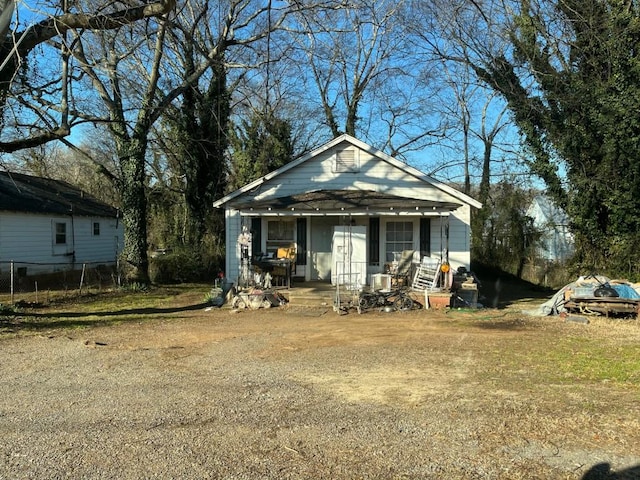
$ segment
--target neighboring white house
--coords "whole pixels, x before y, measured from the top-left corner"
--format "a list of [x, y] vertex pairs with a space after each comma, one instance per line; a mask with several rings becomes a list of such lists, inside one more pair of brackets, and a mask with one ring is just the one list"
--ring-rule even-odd
[[428, 176], [416, 169], [348, 135], [342, 135], [321, 147], [254, 181], [214, 203], [214, 207], [226, 209], [226, 275], [232, 282], [240, 276], [243, 254], [254, 257], [262, 255], [275, 256], [279, 249], [293, 248], [295, 252], [295, 276], [309, 280], [331, 280], [332, 271], [337, 269], [335, 237], [337, 231], [358, 232], [348, 250], [360, 250], [359, 258], [364, 259], [367, 284], [372, 274], [382, 272], [404, 252], [413, 251], [413, 260], [419, 262], [426, 256], [448, 261], [453, 269], [462, 266], [470, 268], [470, 224], [471, 208], [480, 208], [481, 204], [463, 193]]
[[526, 215], [532, 218], [534, 227], [542, 232], [542, 235], [537, 253], [539, 259], [555, 262], [562, 262], [568, 259], [574, 252], [574, 239], [569, 229], [569, 219], [565, 212], [554, 204], [552, 200], [543, 195], [537, 195], [533, 200], [526, 213]]
[[5, 270], [9, 262], [21, 263], [22, 274], [42, 273], [79, 268], [85, 263], [113, 265], [123, 245], [123, 228], [116, 209], [97, 200], [79, 189], [64, 182], [21, 174], [0, 171], [0, 269]]

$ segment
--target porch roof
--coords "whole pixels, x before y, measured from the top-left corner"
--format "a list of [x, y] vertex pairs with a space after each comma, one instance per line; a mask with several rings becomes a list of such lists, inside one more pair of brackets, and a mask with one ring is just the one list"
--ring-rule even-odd
[[301, 213], [323, 212], [328, 213], [332, 212], [359, 211], [423, 211], [449, 212], [458, 209], [462, 204], [451, 202], [444, 202], [404, 197], [368, 190], [321, 190], [280, 197], [259, 200], [240, 198], [236, 201], [231, 201], [230, 205], [235, 209], [247, 211], [293, 211]]

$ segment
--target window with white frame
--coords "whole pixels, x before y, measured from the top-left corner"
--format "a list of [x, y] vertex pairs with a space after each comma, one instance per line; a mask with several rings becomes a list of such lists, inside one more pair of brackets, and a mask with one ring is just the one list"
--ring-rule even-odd
[[67, 226], [65, 222], [55, 222], [54, 227], [55, 231], [54, 232], [54, 241], [55, 245], [63, 245], [67, 243]]
[[279, 219], [277, 220], [269, 220], [267, 223], [266, 254], [272, 254], [275, 258], [278, 248], [288, 248], [295, 244], [295, 220], [283, 220]]
[[385, 257], [387, 262], [398, 261], [401, 254], [404, 250], [414, 250], [414, 231], [413, 222], [409, 221], [392, 221], [386, 223]]

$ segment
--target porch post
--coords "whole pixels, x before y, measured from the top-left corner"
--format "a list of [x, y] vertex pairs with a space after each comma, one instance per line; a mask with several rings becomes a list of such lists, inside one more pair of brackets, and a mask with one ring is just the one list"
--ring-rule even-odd
[[[313, 242], [307, 242], [306, 256], [305, 277], [305, 281], [311, 281], [311, 272], [312, 268], [310, 268], [312, 264], [312, 257], [311, 248], [309, 248], [309, 244], [313, 245]], [[306, 231], [307, 239], [310, 240], [311, 238], [311, 231], [312, 217], [308, 215], [306, 225]]]

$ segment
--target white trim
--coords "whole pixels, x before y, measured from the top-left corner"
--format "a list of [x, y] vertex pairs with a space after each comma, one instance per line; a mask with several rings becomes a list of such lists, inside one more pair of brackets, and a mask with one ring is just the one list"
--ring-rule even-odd
[[406, 216], [429, 217], [433, 217], [437, 218], [443, 216], [449, 216], [452, 212], [424, 211], [402, 211], [378, 210], [356, 211], [353, 210], [347, 211], [281, 211], [255, 210], [240, 210], [239, 214], [244, 217], [307, 217], [330, 216], [359, 216], [394, 217]]

